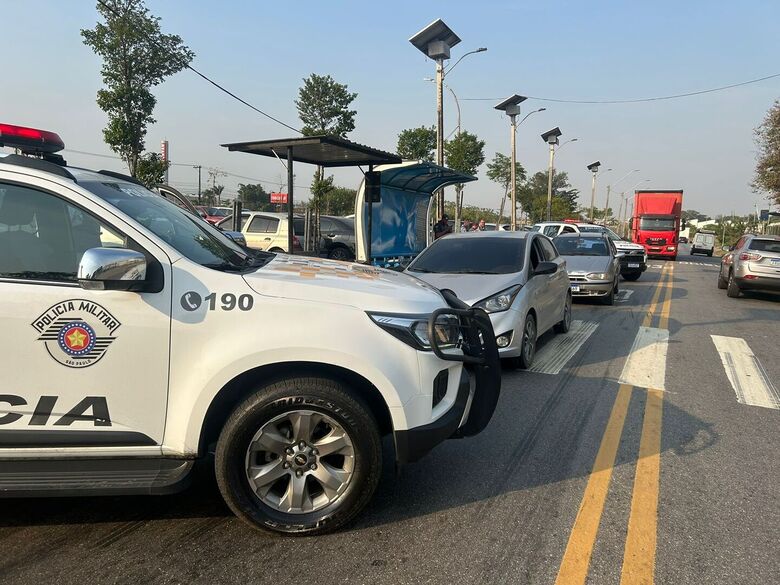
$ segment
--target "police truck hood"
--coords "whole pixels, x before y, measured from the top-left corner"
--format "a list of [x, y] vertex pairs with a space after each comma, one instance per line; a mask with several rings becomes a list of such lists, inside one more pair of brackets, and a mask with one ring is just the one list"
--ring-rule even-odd
[[279, 254], [270, 262], [258, 270], [244, 275], [245, 280], [252, 289], [263, 295], [325, 303], [333, 303], [354, 306], [365, 310], [407, 313], [427, 313], [446, 305], [443, 298], [435, 288], [421, 281], [401, 273], [361, 264]]

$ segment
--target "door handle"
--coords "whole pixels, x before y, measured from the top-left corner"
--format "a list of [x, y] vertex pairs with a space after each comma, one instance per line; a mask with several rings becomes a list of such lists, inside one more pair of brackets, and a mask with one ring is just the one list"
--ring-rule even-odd
[[264, 241], [271, 241], [271, 238], [270, 237], [266, 237], [265, 239], [264, 237]]

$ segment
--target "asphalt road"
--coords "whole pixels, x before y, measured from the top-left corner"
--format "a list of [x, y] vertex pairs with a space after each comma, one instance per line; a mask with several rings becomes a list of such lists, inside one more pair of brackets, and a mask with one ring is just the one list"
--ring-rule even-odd
[[[377, 495], [356, 524], [336, 534], [314, 538], [277, 538], [256, 533], [229, 514], [206, 468], [191, 489], [174, 497], [0, 500], [0, 583], [446, 583], [587, 583], [762, 584], [777, 582], [780, 569], [778, 486], [780, 482], [780, 409], [740, 403], [725, 364], [737, 359], [732, 374], [748, 401], [780, 379], [780, 296], [761, 295], [732, 299], [716, 288], [717, 258], [680, 256], [677, 263], [658, 261], [635, 283], [623, 282], [620, 300], [613, 308], [578, 302], [573, 317], [596, 328], [558, 374], [505, 371], [502, 395], [496, 415], [487, 430], [476, 438], [449, 441], [397, 476], [389, 461]], [[740, 356], [722, 358], [711, 335], [741, 339], [755, 357], [746, 365]], [[553, 344], [556, 336], [546, 335], [541, 345]]]

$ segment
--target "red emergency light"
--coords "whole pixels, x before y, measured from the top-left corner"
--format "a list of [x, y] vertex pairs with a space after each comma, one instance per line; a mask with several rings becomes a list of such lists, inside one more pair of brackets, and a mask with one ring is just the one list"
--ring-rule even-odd
[[32, 128], [0, 123], [0, 146], [3, 146], [20, 149], [24, 154], [45, 153], [54, 153], [64, 149], [65, 146], [62, 140], [56, 133]]

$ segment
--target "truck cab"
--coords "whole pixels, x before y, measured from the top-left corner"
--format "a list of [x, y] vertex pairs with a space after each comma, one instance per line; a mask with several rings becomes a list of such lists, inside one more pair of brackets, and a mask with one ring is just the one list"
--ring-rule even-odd
[[683, 190], [643, 190], [635, 192], [634, 210], [631, 225], [633, 242], [644, 246], [649, 257], [667, 258], [675, 261], [678, 253], [678, 237], [681, 226], [682, 200]]
[[445, 439], [478, 434], [490, 421], [500, 392], [500, 368], [493, 330], [487, 314], [407, 275], [370, 266], [245, 250], [204, 221], [136, 183], [118, 175], [67, 166], [57, 153], [65, 147], [57, 134], [0, 123], [0, 144], [25, 153], [0, 156], [0, 357], [4, 375], [0, 396], [0, 496], [155, 494], [175, 492], [186, 486], [195, 461], [211, 456], [221, 494], [234, 513], [255, 528], [276, 533], [318, 534], [336, 529], [353, 519], [371, 498], [382, 473], [382, 435], [391, 435], [397, 464], [413, 463]]

